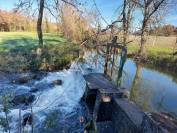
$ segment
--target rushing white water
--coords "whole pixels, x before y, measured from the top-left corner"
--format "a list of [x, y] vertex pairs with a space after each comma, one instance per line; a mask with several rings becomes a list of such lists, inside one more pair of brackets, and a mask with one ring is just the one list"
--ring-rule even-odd
[[[40, 83], [51, 83], [56, 80], [58, 80], [58, 79], [63, 81], [62, 85], [57, 85], [45, 90], [35, 93], [36, 100], [32, 103], [33, 111], [34, 115], [38, 122], [40, 123], [45, 120], [45, 116], [42, 114], [46, 113], [45, 114], [51, 111], [56, 109], [60, 110], [64, 114], [68, 114], [72, 112], [74, 107], [78, 104], [80, 100], [84, 93], [86, 85], [83, 77], [83, 73], [85, 73], [85, 70], [90, 67], [87, 63], [87, 65], [83, 65], [82, 63], [77, 62], [73, 62], [70, 68], [70, 69], [57, 72], [51, 72], [47, 74], [44, 78], [38, 81], [35, 81], [34, 85]], [[17, 132], [18, 123], [19, 119], [19, 109], [11, 109], [9, 115], [10, 118], [11, 116], [10, 129], [11, 127], [11, 132]], [[23, 110], [22, 109], [21, 113], [22, 117], [26, 112], [30, 112], [30, 108], [27, 109]], [[25, 86], [22, 87], [25, 88], [29, 89], [29, 87]], [[1, 128], [0, 132], [4, 131]], [[21, 87], [20, 85], [17, 87]], [[0, 114], [3, 115], [3, 113]]]
[[[86, 85], [84, 80], [83, 75], [94, 72], [103, 73], [104, 68], [103, 67], [104, 62], [104, 58], [99, 55], [95, 52], [86, 51], [83, 57], [85, 60], [76, 61], [72, 63], [70, 69], [57, 72], [51, 72], [44, 76], [42, 76], [43, 78], [39, 80], [35, 80], [27, 84], [22, 85], [18, 84], [13, 84], [10, 82], [12, 75], [6, 77], [2, 74], [0, 74], [0, 94], [11, 92], [15, 93], [17, 91], [22, 89], [28, 91], [32, 89], [35, 85], [40, 84], [44, 85], [43, 89], [37, 92], [33, 93], [37, 99], [32, 103], [34, 119], [34, 127], [36, 130], [40, 129], [39, 131], [35, 131], [35, 133], [49, 133], [60, 132], [60, 131], [68, 133], [78, 133], [82, 127], [80, 125], [79, 117], [84, 112], [80, 103], [79, 104], [80, 100], [84, 93]], [[165, 110], [176, 112], [175, 93], [176, 95], [176, 82], [172, 81], [170, 78], [155, 71], [146, 68], [142, 68], [141, 81], [136, 93], [139, 96], [134, 98], [139, 98], [142, 104], [143, 98], [147, 104], [147, 99], [145, 99], [147, 96], [149, 101], [153, 100], [161, 102], [165, 101], [164, 106], [169, 108]], [[124, 68], [125, 72], [122, 79], [122, 87], [129, 88], [131, 89], [131, 85], [135, 76], [134, 77], [136, 70], [138, 73], [138, 69], [134, 63], [129, 59], [126, 63]], [[11, 131], [11, 133], [15, 133], [18, 132], [19, 122], [19, 109], [11, 108], [9, 114], [8, 113], [9, 120]], [[56, 116], [57, 121], [54, 122], [59, 126], [55, 130], [49, 131], [45, 131], [41, 130], [46, 128], [44, 124], [48, 116], [52, 115], [55, 119]], [[61, 80], [63, 81], [62, 85], [58, 85], [46, 87], [47, 85], [51, 83], [56, 80]], [[30, 106], [29, 106], [21, 111], [21, 116], [27, 113], [31, 113]], [[112, 80], [116, 83], [117, 79], [118, 71], [116, 70], [114, 71]], [[31, 129], [30, 125], [25, 126], [25, 130], [29, 132]], [[150, 98], [146, 90], [151, 90], [151, 95], [155, 98]], [[159, 91], [165, 93], [165, 98], [161, 95], [159, 95]], [[0, 116], [4, 117], [4, 113], [1, 111]], [[0, 127], [0, 133], [3, 132], [3, 127]], [[119, 57], [115, 60], [119, 63]], [[53, 112], [57, 113], [57, 116], [53, 115]], [[164, 88], [164, 91], [160, 90]], [[1, 104], [0, 108], [2, 108]], [[137, 92], [140, 91], [141, 93]], [[151, 82], [151, 84], [148, 83]]]
[[[64, 115], [70, 114], [79, 103], [80, 100], [84, 93], [86, 85], [83, 75], [86, 74], [93, 72], [101, 72], [103, 71], [103, 67], [101, 63], [99, 62], [103, 62], [103, 58], [98, 57], [98, 55], [90, 52], [85, 52], [84, 59], [84, 61], [76, 61], [72, 63], [70, 69], [57, 72], [50, 72], [40, 80], [33, 82], [32, 86], [24, 85], [17, 85], [15, 86], [15, 90], [22, 89], [28, 91], [34, 86], [37, 84], [44, 84], [44, 88], [45, 88], [45, 84], [51, 84], [53, 81], [58, 80], [62, 80], [62, 85], [59, 85], [51, 86], [47, 89], [41, 90], [35, 93], [34, 94], [36, 98], [34, 102], [32, 104], [33, 112], [35, 121], [34, 126], [35, 127], [39, 126], [46, 119], [46, 115], [54, 110], [59, 110]], [[18, 131], [19, 123], [19, 109], [11, 109], [8, 115], [11, 119], [10, 124], [11, 132], [15, 132], [14, 133]], [[30, 106], [26, 109], [21, 110], [21, 116], [32, 111], [31, 110]], [[30, 128], [26, 126], [26, 130], [30, 131]], [[4, 131], [1, 127], [0, 132]], [[2, 117], [5, 113], [1, 113]]]

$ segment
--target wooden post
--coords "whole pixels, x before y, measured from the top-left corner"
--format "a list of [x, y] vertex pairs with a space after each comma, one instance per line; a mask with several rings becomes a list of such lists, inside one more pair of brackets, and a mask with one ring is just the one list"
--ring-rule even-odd
[[110, 46], [111, 45], [107, 44], [106, 54], [105, 61], [104, 70], [104, 74], [106, 74], [107, 76], [108, 66], [109, 56]]
[[117, 41], [117, 36], [115, 36], [112, 40], [112, 42], [107, 44], [107, 47], [105, 60], [104, 73], [104, 74], [108, 75], [107, 71], [108, 73], [108, 63], [111, 55], [109, 54], [113, 53], [110, 51], [112, 51], [112, 47], [115, 47], [115, 45]]
[[111, 78], [112, 76], [114, 66], [115, 58], [116, 48], [114, 46], [113, 55], [112, 65], [111, 72]]
[[117, 86], [120, 86], [121, 85], [121, 81], [123, 69], [124, 65], [126, 61], [127, 55], [127, 48], [125, 45], [122, 49], [121, 53], [121, 57], [119, 67], [117, 81]]

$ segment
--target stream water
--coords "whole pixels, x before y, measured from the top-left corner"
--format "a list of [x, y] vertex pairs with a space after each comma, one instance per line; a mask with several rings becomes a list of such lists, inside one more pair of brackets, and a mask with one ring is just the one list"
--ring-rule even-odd
[[[49, 72], [43, 75], [39, 74], [40, 78], [31, 80], [30, 82], [23, 84], [12, 83], [12, 80], [23, 74], [14, 74], [0, 73], [0, 95], [2, 96], [6, 94], [14, 94], [18, 91], [22, 90], [27, 92], [36, 86], [43, 88], [33, 93], [35, 96], [35, 100], [32, 104], [33, 115], [34, 117], [34, 121], [33, 125], [35, 133], [51, 133], [58, 132], [73, 133], [77, 133], [82, 132], [85, 124], [86, 120], [82, 120], [87, 114], [84, 103], [80, 102], [81, 98], [84, 93], [86, 85], [84, 80], [83, 75], [84, 74], [95, 72], [103, 73], [104, 58], [93, 51], [86, 51], [84, 55], [84, 60], [78, 60], [73, 62], [70, 69], [57, 72]], [[125, 88], [129, 92], [129, 96], [130, 100], [134, 101], [137, 105], [145, 111], [151, 111], [168, 112], [174, 115], [177, 115], [177, 78], [173, 76], [136, 64], [130, 59], [128, 59], [125, 64], [122, 77], [118, 80], [118, 67], [114, 68], [112, 74], [112, 81], [121, 88]], [[12, 133], [18, 132], [19, 128], [19, 105], [14, 107], [10, 107], [8, 116], [11, 130]], [[31, 105], [20, 106], [21, 110], [21, 116], [27, 113], [31, 113]], [[49, 85], [56, 80], [62, 80], [62, 85]], [[23, 130], [28, 131], [32, 130], [30, 125], [26, 125]], [[119, 56], [116, 59], [116, 66], [118, 66], [119, 62]], [[3, 118], [5, 113], [1, 112], [0, 117]], [[4, 132], [4, 129], [1, 125], [0, 132]], [[1, 108], [3, 108], [1, 103]]]
[[[135, 63], [132, 59], [127, 59], [125, 64], [123, 68], [122, 76], [118, 78], [119, 69], [119, 65], [120, 59], [118, 55], [115, 60], [115, 65], [113, 68], [111, 77], [114, 84], [123, 89], [126, 89], [129, 95], [129, 99], [134, 102], [143, 110], [149, 112], [155, 111], [160, 112], [167, 112], [171, 114], [172, 115], [177, 116], [177, 74], [175, 73], [171, 74], [161, 71], [159, 71], [154, 68], [150, 68], [146, 66], [143, 66], [140, 64]], [[104, 59], [99, 55], [95, 53], [96, 54], [92, 54], [92, 56], [88, 55], [89, 59], [88, 58], [89, 62], [92, 62], [93, 67], [98, 71], [103, 73], [103, 71]], [[111, 64], [109, 67], [112, 68]], [[108, 73], [111, 73], [111, 69], [110, 72]]]

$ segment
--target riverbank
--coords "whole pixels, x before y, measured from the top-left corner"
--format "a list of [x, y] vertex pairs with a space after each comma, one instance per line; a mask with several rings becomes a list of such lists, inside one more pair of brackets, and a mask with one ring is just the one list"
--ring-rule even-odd
[[133, 58], [140, 63], [147, 65], [152, 65], [157, 68], [160, 69], [162, 69], [166, 71], [170, 71], [174, 73], [177, 73], [177, 55], [173, 55], [174, 49], [172, 46], [166, 46], [160, 45], [152, 47], [153, 46], [146, 46], [146, 53], [144, 57], [140, 57], [135, 59], [135, 56], [138, 51], [139, 46], [136, 44], [130, 44], [128, 47], [128, 56], [129, 58]]

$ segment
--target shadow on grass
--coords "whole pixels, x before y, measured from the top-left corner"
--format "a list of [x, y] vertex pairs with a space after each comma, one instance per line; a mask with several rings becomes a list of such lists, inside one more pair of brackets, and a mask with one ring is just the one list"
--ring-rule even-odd
[[[19, 48], [20, 47], [30, 48], [31, 50], [31, 48], [35, 48], [38, 44], [38, 40], [33, 38], [29, 38], [21, 37], [21, 38], [6, 40], [2, 41], [0, 45], [0, 51], [8, 51]], [[50, 40], [50, 36], [45, 37], [44, 35], [44, 43], [45, 45], [52, 44], [58, 45], [59, 44], [65, 44], [66, 42], [66, 40], [65, 39], [61, 39], [60, 36], [58, 39], [51, 36], [52, 37]]]
[[0, 63], [1, 61], [0, 67], [0, 71], [12, 72], [27, 71], [50, 70], [49, 71], [64, 69], [62, 68], [68, 65], [73, 58], [73, 51], [78, 50], [77, 46], [72, 44], [68, 42], [64, 39], [58, 38], [59, 39], [53, 38], [54, 39], [48, 37], [44, 38], [44, 43], [45, 43], [44, 47], [43, 52], [40, 58], [39, 59], [36, 53], [36, 48], [38, 47], [38, 43], [37, 39], [21, 37], [22, 38], [10, 39], [2, 42], [3, 45], [0, 45]]
[[0, 46], [0, 51], [10, 51], [14, 49], [18, 49], [20, 47], [24, 47], [25, 49], [28, 48], [34, 48], [36, 46], [37, 42], [37, 40], [30, 38], [17, 38], [19, 39], [15, 39], [3, 41], [2, 42]]

